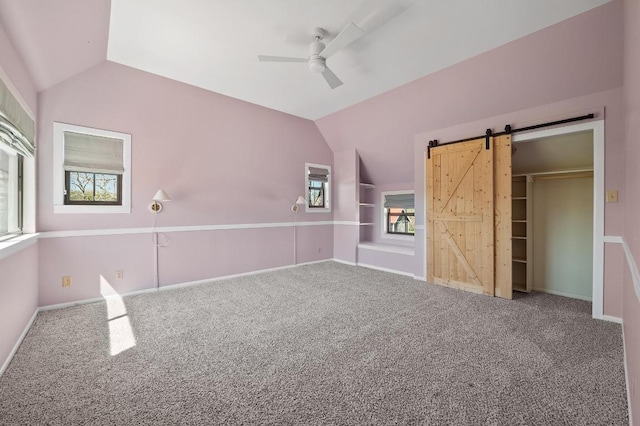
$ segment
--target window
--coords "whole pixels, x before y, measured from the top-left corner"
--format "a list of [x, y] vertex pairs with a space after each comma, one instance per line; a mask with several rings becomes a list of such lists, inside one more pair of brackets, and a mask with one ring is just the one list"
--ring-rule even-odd
[[330, 211], [330, 176], [331, 168], [328, 166], [307, 163], [305, 168], [306, 172], [305, 176], [306, 184], [307, 201], [306, 212], [326, 212]]
[[130, 213], [130, 135], [125, 134], [58, 123], [54, 123], [54, 212], [59, 213]]
[[395, 191], [391, 192], [382, 192], [383, 204], [383, 221], [384, 227], [383, 232], [383, 236], [413, 236], [415, 233], [415, 214], [414, 193], [406, 191]]
[[0, 81], [0, 241], [10, 238], [21, 233], [23, 229], [24, 193], [24, 167], [25, 159], [33, 160], [35, 148], [33, 141], [33, 137], [35, 133], [35, 125], [33, 121], [10, 91], [3, 81]]

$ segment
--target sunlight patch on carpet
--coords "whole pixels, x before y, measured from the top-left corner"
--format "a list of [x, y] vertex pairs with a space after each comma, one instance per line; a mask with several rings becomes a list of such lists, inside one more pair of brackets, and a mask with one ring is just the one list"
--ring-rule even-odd
[[100, 290], [102, 295], [106, 302], [107, 310], [107, 317], [109, 330], [110, 350], [111, 357], [135, 346], [136, 341], [127, 312], [126, 307], [122, 298], [102, 275], [100, 278]]

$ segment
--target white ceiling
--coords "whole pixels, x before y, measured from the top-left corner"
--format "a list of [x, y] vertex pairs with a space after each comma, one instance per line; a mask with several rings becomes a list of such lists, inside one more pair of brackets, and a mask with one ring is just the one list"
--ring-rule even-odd
[[[314, 120], [424, 76], [605, 3], [610, 0], [364, 0], [141, 0], [112, 0], [107, 59], [271, 108]], [[332, 91], [320, 75], [312, 74], [305, 63], [258, 63], [257, 54], [306, 57], [313, 27], [322, 27], [328, 31], [327, 43], [351, 20], [368, 34], [327, 60], [327, 64], [345, 83]], [[380, 26], [378, 20], [396, 14], [395, 18]]]
[[[327, 115], [603, 4], [611, 0], [143, 0], [0, 0], [0, 21], [24, 60], [38, 90], [44, 90], [106, 59], [270, 108], [314, 120]], [[305, 63], [259, 63], [257, 54], [284, 56], [306, 57], [313, 27], [322, 27], [328, 31], [327, 44], [351, 20], [366, 32], [365, 36], [328, 59], [327, 64], [345, 83], [332, 91], [320, 76], [311, 73]]]

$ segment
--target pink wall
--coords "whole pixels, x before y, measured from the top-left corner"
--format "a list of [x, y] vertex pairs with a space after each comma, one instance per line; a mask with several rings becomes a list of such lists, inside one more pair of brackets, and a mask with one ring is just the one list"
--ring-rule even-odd
[[38, 259], [38, 247], [35, 243], [0, 261], [0, 367], [3, 365], [38, 306], [38, 271], [37, 267]]
[[[2, 366], [34, 313], [38, 305], [38, 249], [37, 242], [9, 256], [0, 260], [0, 366]], [[37, 108], [36, 101], [36, 90], [22, 61], [7, 37], [4, 28], [0, 25], [0, 76], [4, 79], [10, 80], [8, 85], [17, 89], [27, 106], [35, 113]]]
[[[172, 244], [160, 251], [161, 285], [293, 264], [292, 226], [295, 218], [289, 207], [304, 190], [304, 162], [333, 165], [333, 155], [313, 122], [264, 108], [110, 62], [106, 62], [39, 94], [38, 228], [39, 232], [99, 229], [136, 229], [152, 227], [153, 215], [147, 210], [150, 199], [158, 188], [164, 188], [172, 198], [158, 217], [157, 227], [234, 225], [241, 224], [279, 224], [275, 230], [238, 231], [238, 238], [230, 231], [169, 233]], [[55, 121], [128, 133], [132, 135], [132, 214], [54, 214], [52, 190], [52, 125]], [[122, 282], [122, 289], [129, 291], [153, 283], [152, 246], [149, 234], [51, 238], [43, 240], [40, 255], [42, 278], [40, 299], [42, 304], [96, 297], [96, 278], [101, 274], [114, 274], [126, 263], [125, 276], [136, 282], [134, 288]], [[322, 226], [310, 226], [300, 233], [298, 261], [333, 258], [332, 243]], [[308, 214], [301, 210], [296, 218], [300, 222], [331, 221], [332, 213]], [[79, 285], [62, 290], [60, 283], [63, 274], [72, 275]], [[318, 242], [305, 245], [303, 238]], [[258, 251], [265, 258], [256, 261]]]
[[[638, 225], [638, 214], [640, 210], [640, 193], [637, 188], [640, 181], [640, 169], [638, 165], [640, 161], [640, 25], [640, 4], [635, 0], [625, 0], [624, 5], [625, 50], [624, 87], [626, 110], [625, 173], [626, 184], [628, 189], [625, 193], [625, 215], [624, 238], [630, 249], [636, 264], [640, 261], [640, 229]], [[630, 403], [634, 424], [640, 425], [640, 293], [634, 290], [634, 281], [627, 267], [625, 270], [623, 319], [630, 393]], [[640, 286], [640, 282], [635, 282], [636, 286]]]
[[333, 197], [334, 201], [333, 211], [335, 223], [334, 228], [334, 258], [350, 263], [357, 263], [356, 249], [359, 237], [359, 231], [356, 223], [359, 219], [357, 206], [358, 200], [357, 192], [359, 185], [359, 160], [358, 153], [354, 148], [334, 153], [334, 167], [332, 171], [333, 176], [332, 180], [334, 193]]

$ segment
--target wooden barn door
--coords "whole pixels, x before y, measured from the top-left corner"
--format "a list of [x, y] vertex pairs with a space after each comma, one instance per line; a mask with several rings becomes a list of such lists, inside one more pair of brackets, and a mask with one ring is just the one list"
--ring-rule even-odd
[[428, 246], [427, 269], [427, 280], [433, 283], [487, 295], [511, 298], [511, 205], [510, 137], [492, 138], [487, 150], [485, 138], [449, 145], [432, 147], [426, 164], [427, 178], [426, 186], [427, 202], [427, 242]]

